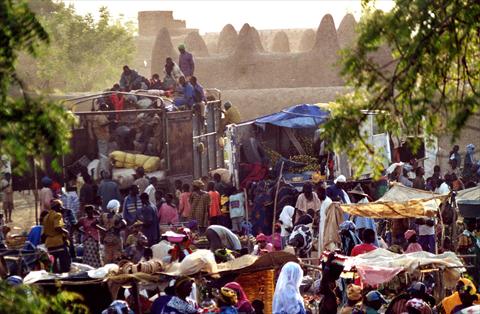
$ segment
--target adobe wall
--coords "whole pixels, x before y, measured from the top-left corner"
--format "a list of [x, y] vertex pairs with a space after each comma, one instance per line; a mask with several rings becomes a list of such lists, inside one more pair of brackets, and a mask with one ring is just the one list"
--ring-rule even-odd
[[182, 29], [186, 28], [186, 22], [183, 20], [177, 20], [173, 18], [173, 11], [138, 11], [138, 26], [139, 36], [154, 36], [158, 33], [161, 28], [174, 29]]
[[[196, 75], [204, 86], [225, 89], [254, 89], [308, 87], [339, 86], [345, 84], [340, 76], [337, 64], [340, 46], [337, 36], [337, 32], [331, 14], [323, 17], [315, 36], [315, 41], [311, 50], [303, 52], [285, 53], [272, 53], [266, 52], [261, 37], [256, 29], [246, 23], [235, 38], [235, 30], [230, 26], [226, 26], [222, 32], [222, 37], [217, 46], [217, 54], [213, 54], [203, 57], [195, 54], [196, 66]], [[166, 55], [166, 47], [175, 47], [172, 38], [163, 37], [157, 46], [159, 50], [152, 49], [152, 70], [160, 71]], [[381, 53], [377, 59], [383, 62], [390, 61], [388, 53]], [[171, 51], [172, 57], [177, 58], [177, 52]], [[229, 37], [227, 46], [225, 37]], [[235, 48], [231, 47], [235, 44]]]

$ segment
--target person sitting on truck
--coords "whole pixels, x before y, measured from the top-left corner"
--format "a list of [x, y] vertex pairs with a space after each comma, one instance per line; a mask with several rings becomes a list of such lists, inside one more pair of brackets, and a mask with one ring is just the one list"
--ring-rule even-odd
[[123, 71], [119, 83], [120, 87], [129, 91], [132, 89], [135, 84], [143, 82], [142, 81], [142, 76], [141, 76], [134, 70], [130, 69], [128, 65], [123, 66]]
[[175, 96], [174, 102], [177, 107], [181, 107], [184, 106], [188, 108], [189, 109], [191, 109], [194, 103], [194, 90], [192, 86], [189, 82], [187, 82], [184, 76], [179, 77], [178, 86], [178, 90], [179, 94], [176, 98]]
[[224, 117], [222, 120], [221, 125], [221, 130], [224, 130], [225, 127], [230, 124], [237, 124], [241, 122], [241, 116], [239, 111], [236, 106], [232, 105], [231, 102], [225, 102], [224, 105], [225, 110], [223, 111]]
[[199, 103], [204, 101], [206, 100], [205, 95], [204, 88], [198, 82], [196, 77], [194, 76], [193, 75], [190, 79], [190, 83], [192, 86], [194, 90], [194, 99], [195, 103]]
[[154, 73], [156, 74], [153, 74], [150, 80], [149, 84], [149, 88], [150, 90], [152, 89], [161, 90], [163, 86], [161, 85], [163, 84], [162, 81], [161, 81], [158, 73]]

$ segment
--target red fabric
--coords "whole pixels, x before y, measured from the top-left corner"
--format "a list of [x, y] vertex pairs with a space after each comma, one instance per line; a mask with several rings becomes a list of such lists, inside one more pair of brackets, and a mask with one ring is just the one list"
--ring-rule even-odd
[[254, 182], [255, 181], [259, 181], [265, 178], [268, 172], [268, 168], [266, 166], [259, 163], [254, 163], [256, 164], [240, 164], [240, 167], [244, 169], [243, 170], [247, 172], [248, 170], [248, 173], [241, 183], [240, 185], [242, 189], [248, 187], [250, 183]]
[[[124, 99], [122, 94], [112, 94], [110, 97], [110, 99], [113, 105], [115, 111], [120, 111], [124, 109]], [[117, 121], [119, 118], [119, 114], [117, 114]]]
[[210, 197], [210, 208], [209, 215], [210, 217], [214, 217], [218, 216], [222, 214], [220, 210], [220, 196], [219, 192], [215, 191], [209, 191], [208, 193]]
[[371, 244], [365, 243], [357, 245], [352, 249], [351, 254], [352, 257], [355, 256], [363, 254], [374, 250], [378, 248], [377, 247]]

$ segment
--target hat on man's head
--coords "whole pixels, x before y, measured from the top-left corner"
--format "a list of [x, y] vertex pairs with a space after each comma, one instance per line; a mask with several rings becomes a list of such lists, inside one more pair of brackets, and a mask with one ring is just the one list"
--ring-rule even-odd
[[335, 185], [337, 183], [345, 183], [346, 181], [346, 177], [343, 175], [339, 175], [334, 181]]
[[366, 299], [368, 302], [381, 301], [381, 302], [386, 304], [387, 302], [384, 297], [380, 292], [376, 290], [373, 290], [366, 294]]
[[368, 194], [366, 194], [361, 186], [360, 182], [359, 184], [356, 185], [352, 190], [348, 191], [348, 193], [353, 194], [362, 195], [360, 196], [368, 197]]
[[185, 50], [186, 48], [185, 44], [181, 43], [183, 44], [179, 44], [178, 47], [179, 50]]

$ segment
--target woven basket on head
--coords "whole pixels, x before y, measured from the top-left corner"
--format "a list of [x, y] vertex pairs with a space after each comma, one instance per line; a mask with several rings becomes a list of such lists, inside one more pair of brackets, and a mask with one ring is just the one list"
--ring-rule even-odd
[[274, 282], [275, 271], [273, 270], [268, 270], [245, 274], [243, 274], [236, 278], [236, 282], [237, 282], [241, 285], [251, 303], [255, 300], [261, 300], [264, 304], [264, 313], [268, 314], [272, 314], [272, 307], [274, 291], [275, 287]]

